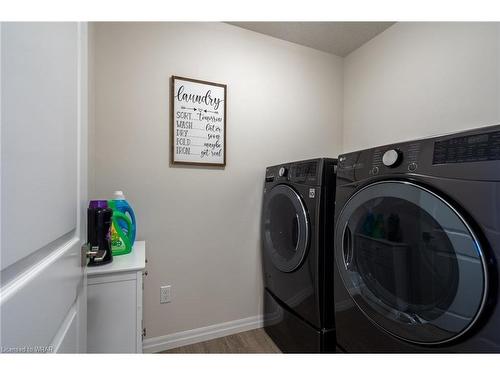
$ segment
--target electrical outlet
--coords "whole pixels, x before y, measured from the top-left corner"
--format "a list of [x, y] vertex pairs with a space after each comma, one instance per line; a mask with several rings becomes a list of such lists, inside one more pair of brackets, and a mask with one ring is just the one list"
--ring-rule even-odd
[[166, 285], [168, 286], [161, 286], [160, 291], [160, 303], [162, 304], [171, 302], [171, 285]]

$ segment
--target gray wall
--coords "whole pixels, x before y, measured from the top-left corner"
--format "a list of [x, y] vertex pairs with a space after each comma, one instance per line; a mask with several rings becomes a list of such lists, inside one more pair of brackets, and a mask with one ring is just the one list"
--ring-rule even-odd
[[[90, 151], [92, 167], [89, 172], [91, 197], [107, 197], [116, 189], [124, 189], [134, 207], [139, 221], [139, 238], [148, 241], [149, 274], [145, 286], [145, 320], [149, 338], [257, 315], [261, 312], [261, 284], [259, 248], [259, 223], [264, 167], [282, 161], [321, 156], [336, 156], [342, 149], [346, 151], [500, 122], [500, 27], [498, 23], [397, 23], [344, 59], [221, 23], [147, 23], [98, 23], [88, 31], [94, 36], [94, 81], [90, 85], [95, 106], [90, 103]], [[228, 84], [228, 163], [225, 170], [169, 167], [169, 79], [172, 74]], [[159, 286], [163, 284], [173, 284], [174, 300], [169, 304], [159, 305]]]
[[351, 151], [383, 144], [500, 123], [500, 23], [397, 23], [346, 57], [344, 63], [344, 96], [343, 151]]
[[[264, 170], [266, 166], [285, 161], [322, 156], [335, 156], [340, 152], [342, 111], [342, 58], [220, 23], [94, 23], [94, 78], [95, 120], [90, 147], [94, 154], [90, 189], [94, 197], [109, 197], [113, 190], [123, 189], [134, 207], [138, 220], [138, 238], [147, 240], [148, 274], [145, 281], [145, 322], [149, 338], [261, 314], [262, 289], [260, 262], [259, 227]], [[169, 168], [169, 77], [178, 75], [228, 84], [227, 133], [227, 167], [223, 170], [200, 168]], [[172, 284], [174, 297], [172, 303], [159, 305], [161, 284]]]

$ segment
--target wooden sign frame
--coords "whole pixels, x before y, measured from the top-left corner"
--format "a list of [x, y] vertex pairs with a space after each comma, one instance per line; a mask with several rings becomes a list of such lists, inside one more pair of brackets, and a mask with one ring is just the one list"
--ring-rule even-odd
[[[177, 76], [172, 76], [170, 83], [171, 88], [170, 91], [170, 110], [171, 114], [170, 119], [170, 141], [171, 145], [170, 150], [170, 166], [185, 165], [216, 167], [226, 167], [227, 122], [226, 113], [227, 115], [227, 85], [212, 82]], [[210, 86], [223, 88], [224, 92], [223, 107], [223, 146], [222, 144], [223, 159], [221, 163], [176, 160], [175, 158], [176, 126], [175, 120], [176, 113], [175, 98], [176, 100], [175, 85], [176, 80], [200, 84], [210, 87]]]

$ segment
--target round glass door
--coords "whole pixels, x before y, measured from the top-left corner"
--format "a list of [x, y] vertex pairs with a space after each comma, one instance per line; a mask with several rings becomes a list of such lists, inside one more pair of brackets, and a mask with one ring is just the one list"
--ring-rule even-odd
[[294, 189], [287, 185], [276, 185], [265, 197], [263, 208], [263, 224], [264, 246], [274, 265], [280, 270], [284, 272], [291, 272], [299, 266], [304, 258], [308, 248], [309, 230], [309, 224], [306, 211], [303, 203], [299, 195]]
[[451, 205], [434, 193], [413, 183], [400, 181], [387, 181], [372, 184], [355, 193], [341, 211], [336, 227], [335, 242], [336, 262], [345, 286], [356, 304], [367, 317], [382, 329], [401, 339], [420, 344], [439, 344], [455, 339], [470, 329], [477, 319], [484, 305], [487, 288], [487, 278], [485, 260], [478, 240], [465, 220]]

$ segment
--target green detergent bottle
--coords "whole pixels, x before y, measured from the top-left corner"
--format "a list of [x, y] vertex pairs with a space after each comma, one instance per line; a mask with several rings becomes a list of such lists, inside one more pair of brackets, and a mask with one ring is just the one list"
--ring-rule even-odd
[[113, 210], [111, 226], [110, 232], [111, 236], [111, 247], [113, 256], [123, 255], [131, 252], [133, 243], [132, 235], [134, 234], [132, 221], [129, 216], [120, 211], [115, 200], [108, 200], [108, 207]]

